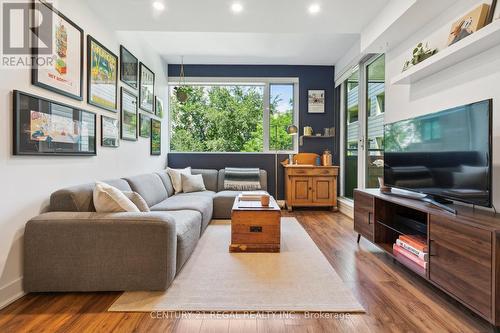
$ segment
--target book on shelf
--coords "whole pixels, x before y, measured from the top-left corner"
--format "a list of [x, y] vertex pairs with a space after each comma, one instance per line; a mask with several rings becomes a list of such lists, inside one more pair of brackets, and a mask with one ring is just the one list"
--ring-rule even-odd
[[406, 257], [398, 252], [394, 251], [394, 257], [401, 263], [407, 267], [408, 267], [419, 274], [425, 277], [426, 269]]
[[427, 262], [421, 259], [409, 252], [402, 248], [396, 244], [393, 244], [393, 254], [397, 256], [401, 255], [410, 260], [419, 266], [425, 269], [427, 269]]
[[413, 254], [419, 258], [425, 261], [429, 260], [428, 259], [428, 253], [420, 250], [400, 239], [397, 239], [396, 242], [397, 245], [409, 252]]
[[427, 241], [426, 237], [422, 235], [401, 235], [400, 237], [399, 235], [399, 240], [411, 246], [417, 250], [428, 253]]

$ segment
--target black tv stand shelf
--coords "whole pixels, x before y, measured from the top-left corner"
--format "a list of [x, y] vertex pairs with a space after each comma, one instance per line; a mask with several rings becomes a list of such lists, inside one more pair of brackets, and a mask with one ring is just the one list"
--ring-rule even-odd
[[[500, 218], [493, 213], [452, 204], [447, 206], [457, 211], [456, 216], [429, 203], [418, 200], [385, 194], [376, 189], [354, 191], [354, 230], [361, 236], [376, 245], [388, 255], [413, 272], [452, 297], [495, 326], [500, 326]], [[425, 237], [429, 254], [428, 258], [427, 269], [393, 254], [393, 245], [401, 234], [421, 235]]]

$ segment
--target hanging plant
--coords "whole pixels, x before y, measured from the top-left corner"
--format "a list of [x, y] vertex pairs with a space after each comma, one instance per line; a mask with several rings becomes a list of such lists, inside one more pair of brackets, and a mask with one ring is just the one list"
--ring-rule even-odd
[[187, 90], [187, 89], [182, 85], [185, 84], [185, 78], [183, 61], [183, 57], [181, 57], [181, 65], [179, 81], [179, 85], [174, 89], [177, 100], [181, 103], [185, 103], [188, 99], [189, 96]]

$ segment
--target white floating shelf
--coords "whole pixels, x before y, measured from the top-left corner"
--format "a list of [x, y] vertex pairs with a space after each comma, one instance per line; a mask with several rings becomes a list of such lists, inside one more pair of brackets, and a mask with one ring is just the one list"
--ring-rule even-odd
[[396, 85], [410, 84], [421, 80], [427, 77], [481, 53], [500, 44], [500, 20], [496, 20], [478, 31], [456, 43], [440, 51], [436, 54], [416, 65], [411, 67], [391, 80], [391, 84]]

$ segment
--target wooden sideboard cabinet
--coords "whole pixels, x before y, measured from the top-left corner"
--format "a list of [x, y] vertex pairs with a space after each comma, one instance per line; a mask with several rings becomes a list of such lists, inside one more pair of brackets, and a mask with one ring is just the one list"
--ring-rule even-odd
[[286, 204], [289, 211], [296, 207], [329, 207], [333, 210], [337, 210], [337, 186], [338, 166], [292, 165], [284, 165], [285, 171], [285, 182]]

